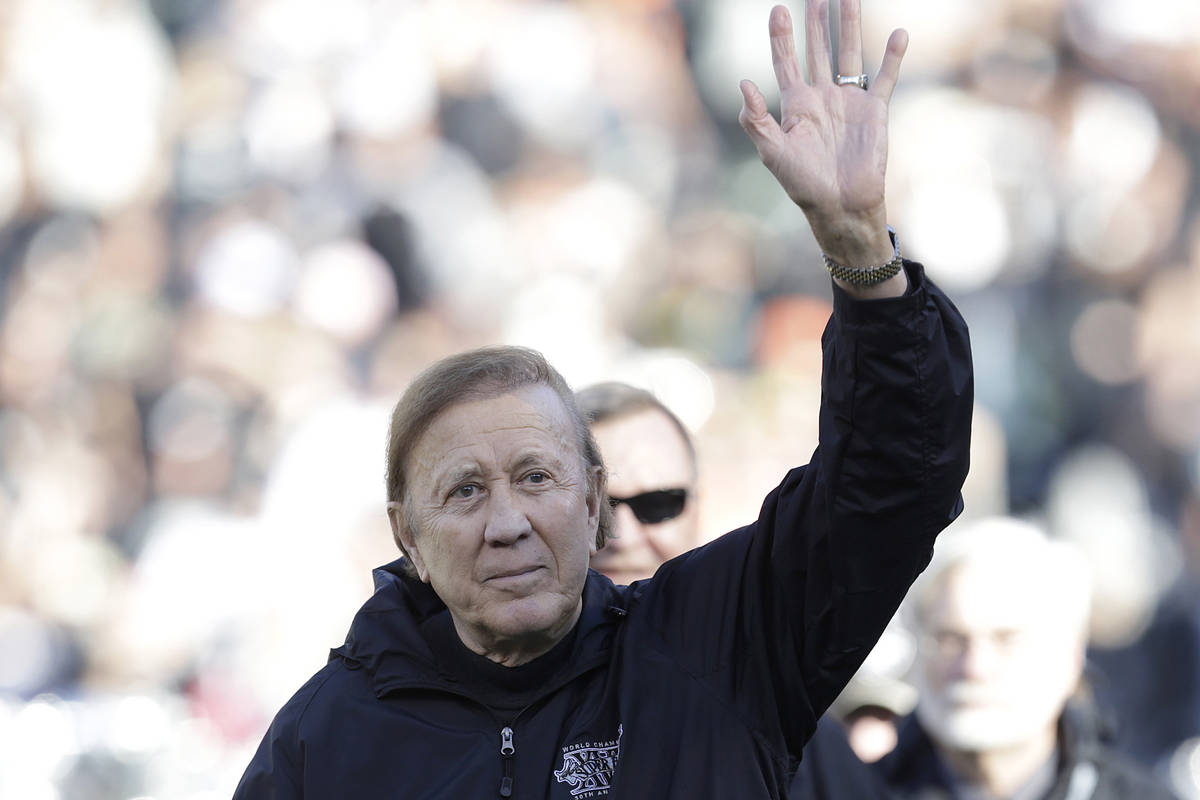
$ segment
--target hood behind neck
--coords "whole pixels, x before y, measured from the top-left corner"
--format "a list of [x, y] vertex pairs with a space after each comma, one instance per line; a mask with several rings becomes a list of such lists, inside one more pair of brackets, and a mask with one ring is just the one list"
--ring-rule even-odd
[[[370, 675], [376, 696], [381, 697], [392, 691], [413, 687], [440, 688], [450, 691], [459, 690], [459, 682], [440, 665], [420, 627], [433, 616], [450, 611], [429, 585], [404, 573], [406, 560], [402, 558], [373, 570], [375, 591], [355, 616], [344, 645], [331, 651], [331, 658], [340, 657], [349, 665], [365, 668]], [[631, 595], [627, 587], [615, 587], [608, 578], [590, 569], [583, 593], [583, 606], [577, 626], [571, 659], [572, 671], [584, 671], [598, 660], [606, 657], [618, 625], [627, 613]]]

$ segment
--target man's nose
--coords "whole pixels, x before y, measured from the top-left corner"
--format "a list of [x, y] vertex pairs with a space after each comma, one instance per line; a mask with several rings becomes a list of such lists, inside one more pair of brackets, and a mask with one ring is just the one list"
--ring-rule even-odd
[[494, 546], [505, 546], [513, 544], [531, 533], [532, 526], [519, 499], [510, 487], [494, 488], [488, 502], [488, 514], [484, 532], [485, 543]]
[[642, 523], [637, 518], [626, 503], [618, 503], [614, 509], [613, 524], [613, 537], [606, 543], [605, 548], [614, 551], [619, 551], [632, 549], [644, 543], [647, 538], [647, 534]]
[[994, 673], [999, 655], [996, 645], [991, 641], [985, 638], [973, 638], [965, 648], [960, 659], [960, 669], [963, 676], [968, 678], [981, 679], [987, 678]]

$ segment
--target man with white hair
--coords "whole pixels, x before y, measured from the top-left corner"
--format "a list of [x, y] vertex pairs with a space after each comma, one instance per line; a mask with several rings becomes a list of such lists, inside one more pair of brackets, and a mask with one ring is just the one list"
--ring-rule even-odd
[[1050, 540], [1038, 527], [1009, 517], [976, 521], [944, 535], [930, 567], [908, 598], [919, 645], [913, 676], [921, 696], [915, 714], [901, 728], [899, 744], [877, 767], [899, 798], [910, 800], [1001, 798], [1008, 800], [1151, 800], [1172, 796], [1106, 748], [1096, 714], [1088, 706], [1081, 686], [1089, 615], [1090, 577], [1082, 554], [1067, 543]]

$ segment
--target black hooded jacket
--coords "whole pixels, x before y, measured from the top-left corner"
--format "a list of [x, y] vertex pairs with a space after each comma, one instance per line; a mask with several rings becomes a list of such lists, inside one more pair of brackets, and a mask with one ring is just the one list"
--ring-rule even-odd
[[912, 582], [931, 557], [934, 538], [962, 509], [959, 491], [967, 469], [973, 378], [966, 327], [957, 311], [915, 264], [907, 264], [911, 290], [901, 298], [861, 302], [835, 289], [834, 314], [825, 334], [819, 447], [809, 465], [792, 470], [766, 498], [757, 521], [667, 563], [649, 580], [618, 587], [594, 571], [587, 577], [580, 620], [535, 685], [494, 690], [444, 656], [448, 609], [427, 585], [403, 576], [397, 561], [376, 571], [376, 591], [357, 614], [346, 642], [277, 715], [234, 795], [239, 800], [374, 798], [785, 798], [790, 771], [821, 715], [865, 658]]

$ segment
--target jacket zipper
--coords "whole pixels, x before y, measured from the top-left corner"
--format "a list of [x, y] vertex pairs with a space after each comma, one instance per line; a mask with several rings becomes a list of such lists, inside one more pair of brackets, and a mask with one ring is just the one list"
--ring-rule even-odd
[[[513, 793], [512, 761], [515, 754], [513, 724], [531, 707], [538, 701], [534, 701], [520, 710], [512, 719], [512, 721], [501, 728], [501, 744], [500, 753], [502, 760], [503, 774], [499, 789], [501, 798], [511, 798]], [[380, 697], [409, 689], [422, 689], [438, 691], [466, 700], [487, 709], [474, 697], [456, 687], [452, 688], [440, 683], [419, 682], [400, 687], [389, 687]], [[596, 657], [549, 686], [546, 692], [546, 696], [602, 665], [606, 661], [602, 658]], [[488, 709], [495, 723], [501, 721]]]
[[507, 725], [501, 729], [501, 743], [500, 752], [502, 760], [503, 772], [499, 793], [502, 798], [511, 797], [513, 792], [512, 765], [515, 750], [513, 729]]

